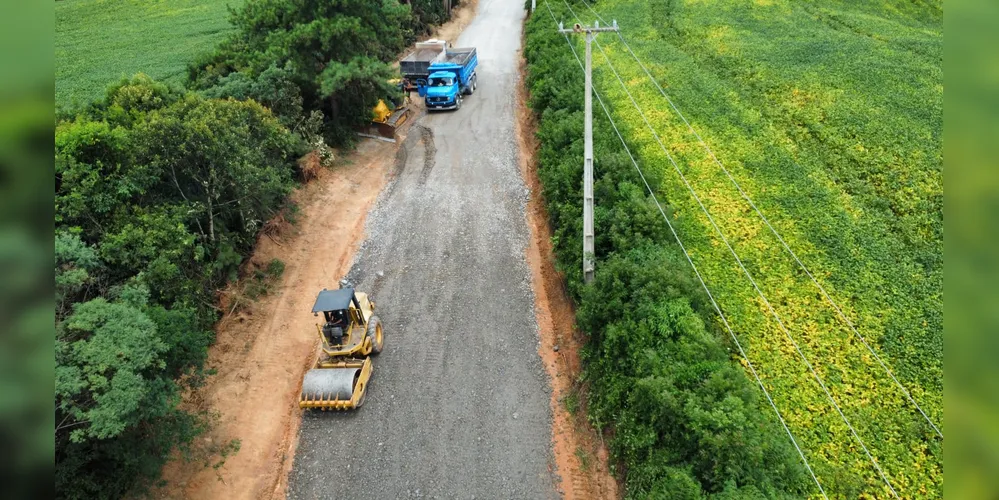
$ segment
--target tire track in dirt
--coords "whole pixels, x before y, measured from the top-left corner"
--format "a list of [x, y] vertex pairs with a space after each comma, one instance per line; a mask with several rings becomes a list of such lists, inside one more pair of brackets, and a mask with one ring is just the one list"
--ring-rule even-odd
[[436, 163], [435, 157], [437, 149], [434, 142], [434, 134], [432, 129], [421, 125], [414, 125], [422, 132], [421, 141], [424, 147], [424, 162], [418, 183], [420, 185], [424, 185], [429, 177]]

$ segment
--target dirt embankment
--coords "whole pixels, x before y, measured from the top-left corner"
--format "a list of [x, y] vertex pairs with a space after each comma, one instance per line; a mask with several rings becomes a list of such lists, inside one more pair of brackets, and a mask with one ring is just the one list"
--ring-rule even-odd
[[432, 38], [442, 39], [452, 43], [457, 40], [459, 36], [467, 25], [475, 18], [478, 5], [478, 0], [465, 0], [452, 10], [452, 19], [443, 25], [435, 29]]
[[291, 196], [300, 208], [298, 228], [287, 224], [274, 235], [261, 235], [247, 266], [263, 268], [275, 257], [285, 263], [284, 275], [267, 296], [224, 318], [216, 327], [216, 342], [209, 351], [208, 366], [219, 374], [209, 378], [206, 385], [188, 395], [184, 404], [191, 409], [218, 412], [220, 421], [204, 440], [220, 446], [238, 439], [240, 450], [226, 459], [220, 468], [205, 467], [204, 461], [172, 461], [163, 469], [167, 485], [159, 494], [171, 498], [282, 498], [300, 419], [297, 403], [303, 374], [316, 359], [316, 328], [309, 312], [319, 289], [334, 288], [349, 269], [353, 254], [362, 240], [366, 214], [385, 184], [393, 167], [395, 145], [378, 141], [364, 141], [355, 152], [344, 158], [344, 165], [318, 173], [318, 177]]
[[609, 472], [607, 450], [602, 438], [587, 422], [585, 416], [585, 389], [577, 383], [582, 367], [578, 353], [586, 341], [585, 335], [576, 330], [573, 305], [564, 286], [564, 279], [556, 270], [551, 240], [552, 232], [542, 196], [535, 155], [538, 149], [535, 118], [527, 106], [529, 95], [525, 85], [526, 63], [521, 57], [516, 124], [522, 175], [531, 192], [527, 210], [527, 215], [531, 236], [527, 259], [532, 271], [532, 282], [536, 300], [536, 312], [541, 342], [539, 352], [552, 383], [553, 444], [556, 464], [563, 485], [560, 492], [565, 500], [582, 499], [615, 499], [620, 497], [620, 489], [615, 479]]

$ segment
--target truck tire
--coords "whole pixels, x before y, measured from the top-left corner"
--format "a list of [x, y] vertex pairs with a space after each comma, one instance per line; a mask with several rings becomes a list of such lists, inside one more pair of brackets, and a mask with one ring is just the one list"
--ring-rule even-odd
[[462, 98], [460, 92], [456, 97], [456, 105], [455, 110], [460, 110], [462, 103]]

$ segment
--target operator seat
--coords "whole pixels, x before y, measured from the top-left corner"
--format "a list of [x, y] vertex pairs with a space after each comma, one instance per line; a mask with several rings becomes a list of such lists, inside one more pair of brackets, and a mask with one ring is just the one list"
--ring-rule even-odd
[[343, 344], [343, 328], [332, 322], [327, 322], [322, 329], [323, 333], [329, 344], [334, 346]]

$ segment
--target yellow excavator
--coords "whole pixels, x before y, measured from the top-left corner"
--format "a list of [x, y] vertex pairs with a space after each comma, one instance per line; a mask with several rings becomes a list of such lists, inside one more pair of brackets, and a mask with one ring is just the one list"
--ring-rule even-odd
[[303, 409], [342, 410], [354, 409], [362, 406], [372, 372], [371, 356], [379, 354], [385, 348], [381, 321], [374, 314], [375, 305], [365, 293], [357, 292], [352, 288], [341, 288], [337, 290], [322, 289], [312, 309], [315, 316], [323, 315], [323, 325], [316, 325], [321, 344], [321, 352], [314, 368], [309, 370], [304, 376], [299, 406]]
[[[370, 130], [366, 132], [359, 133], [359, 135], [366, 137], [378, 138], [380, 137], [395, 142], [395, 138], [396, 130], [404, 124], [409, 118], [411, 114], [410, 108], [402, 103], [396, 103], [395, 110], [391, 109], [384, 100], [379, 100], [377, 104], [372, 110], [373, 115]], [[398, 87], [401, 86], [401, 79], [388, 82]]]

